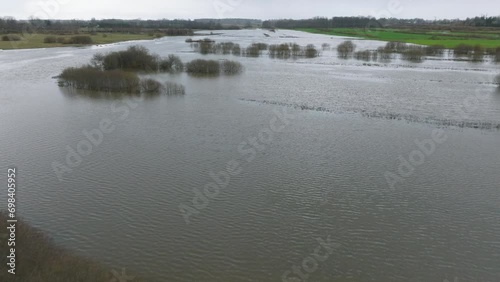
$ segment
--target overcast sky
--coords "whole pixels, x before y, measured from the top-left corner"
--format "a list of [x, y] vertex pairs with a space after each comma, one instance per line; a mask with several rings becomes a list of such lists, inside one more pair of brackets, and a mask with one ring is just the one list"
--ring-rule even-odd
[[454, 0], [338, 0], [310, 0], [306, 1], [278, 0], [142, 0], [21, 0], [1, 0], [0, 16], [12, 16], [18, 19], [26, 19], [32, 16], [45, 19], [89, 19], [93, 17], [99, 19], [103, 18], [144, 19], [181, 18], [185, 19], [204, 18], [246, 18], [265, 19], [288, 18], [308, 18], [316, 16], [372, 16], [376, 17], [419, 18], [433, 19], [438, 18], [463, 18], [483, 15], [494, 16], [500, 15], [500, 0], [476, 0], [472, 1]]

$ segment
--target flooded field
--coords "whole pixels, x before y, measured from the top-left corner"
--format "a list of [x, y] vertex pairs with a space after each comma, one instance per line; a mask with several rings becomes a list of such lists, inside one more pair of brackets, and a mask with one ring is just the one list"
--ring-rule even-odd
[[[500, 92], [493, 82], [500, 66], [490, 61], [474, 62], [458, 60], [447, 54], [415, 63], [395, 57], [387, 63], [338, 58], [335, 46], [349, 39], [291, 31], [240, 30], [190, 37], [197, 40], [207, 38], [220, 42], [234, 42], [245, 48], [253, 43], [315, 45], [319, 50], [324, 43], [331, 45], [314, 58], [271, 58], [264, 50], [260, 57], [198, 54], [186, 41], [187, 37], [168, 37], [152, 41], [131, 42], [82, 48], [64, 48], [0, 51], [0, 125], [4, 136], [0, 139], [1, 171], [12, 165], [18, 167], [18, 187], [19, 216], [50, 234], [56, 242], [84, 256], [94, 258], [119, 271], [125, 267], [126, 271], [150, 281], [431, 281], [498, 281], [500, 270]], [[162, 56], [174, 54], [186, 62], [197, 59], [236, 60], [245, 67], [241, 75], [198, 78], [184, 73], [146, 75], [157, 80], [185, 85], [185, 95], [129, 98], [120, 95], [86, 94], [59, 87], [55, 78], [64, 68], [85, 65], [95, 53], [123, 50], [137, 43]], [[385, 42], [353, 40], [359, 50], [375, 50]], [[6, 193], [0, 195], [0, 201], [6, 202]]]

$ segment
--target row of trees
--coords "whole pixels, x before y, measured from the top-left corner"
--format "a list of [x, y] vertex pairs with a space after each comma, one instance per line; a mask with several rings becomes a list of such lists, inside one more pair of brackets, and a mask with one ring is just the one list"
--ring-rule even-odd
[[137, 32], [147, 30], [156, 30], [163, 31], [170, 35], [189, 35], [185, 30], [192, 30], [196, 29], [201, 30], [234, 29], [245, 27], [253, 27], [260, 26], [262, 22], [260, 20], [238, 19], [210, 19], [188, 20], [177, 19], [173, 20], [164, 19], [158, 20], [140, 20], [106, 19], [98, 20], [94, 19], [88, 20], [46, 20], [34, 18], [27, 20], [17, 20], [12, 17], [0, 18], [0, 33], [4, 33], [45, 32], [70, 33], [75, 33], [83, 29], [90, 32], [94, 31], [117, 32]]
[[414, 26], [440, 26], [444, 25], [451, 26], [488, 27], [500, 27], [500, 16], [494, 17], [486, 17], [486, 16], [464, 19], [466, 20], [454, 19], [428, 20], [418, 18], [412, 19], [382, 18], [380, 19], [358, 16], [360, 17], [335, 17], [331, 18], [321, 17], [317, 17], [310, 19], [292, 20], [294, 19], [281, 19], [264, 21], [262, 25], [263, 28], [281, 28], [285, 29], [302, 28], [364, 28], [368, 26], [373, 27], [391, 27]]

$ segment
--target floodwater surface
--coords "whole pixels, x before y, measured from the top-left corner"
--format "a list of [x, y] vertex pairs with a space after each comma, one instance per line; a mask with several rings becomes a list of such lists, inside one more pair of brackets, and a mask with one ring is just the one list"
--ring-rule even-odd
[[[476, 63], [451, 60], [448, 56], [432, 58], [418, 64], [395, 59], [389, 62], [368, 62], [338, 59], [335, 50], [322, 50], [320, 58], [272, 59], [266, 55], [256, 58], [196, 54], [183, 37], [168, 37], [159, 40], [121, 43], [95, 47], [0, 51], [1, 172], [14, 165], [18, 170], [18, 190], [19, 216], [50, 234], [56, 242], [75, 252], [151, 281], [316, 281], [500, 281], [500, 94], [493, 82], [499, 66], [490, 62]], [[198, 58], [238, 60], [246, 69], [241, 75], [204, 78], [165, 74], [152, 75], [155, 79], [185, 84], [187, 95], [151, 97], [139, 100], [101, 94], [86, 95], [58, 87], [55, 77], [66, 67], [85, 65], [94, 53], [121, 50], [138, 43], [161, 55], [176, 54], [185, 62]], [[301, 45], [330, 43], [333, 47], [347, 39], [282, 30], [266, 38], [261, 30], [243, 30], [208, 36], [217, 41], [232, 41], [244, 47], [254, 42], [276, 43], [295, 42]], [[353, 40], [360, 50], [374, 50], [384, 42]], [[111, 123], [109, 132], [95, 135], [102, 122]], [[69, 170], [55, 173], [57, 165], [66, 165]], [[70, 152], [86, 152], [79, 160]], [[1, 193], [0, 200], [6, 203], [6, 193]], [[81, 142], [94, 137], [96, 143]], [[319, 248], [322, 257], [312, 255]], [[211, 198], [199, 195], [205, 191]]]

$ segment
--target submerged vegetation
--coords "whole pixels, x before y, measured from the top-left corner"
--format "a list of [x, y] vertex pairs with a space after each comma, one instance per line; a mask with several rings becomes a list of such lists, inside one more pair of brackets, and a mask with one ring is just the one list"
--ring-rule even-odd
[[170, 55], [166, 58], [160, 59], [159, 63], [158, 64], [159, 71], [166, 72], [179, 72], [183, 71], [184, 67], [183, 63], [179, 57], [175, 55]]
[[355, 52], [354, 56], [356, 59], [361, 60], [370, 61], [372, 58], [372, 52], [365, 50], [366, 51], [361, 51]]
[[197, 75], [217, 75], [221, 74], [230, 75], [240, 74], [243, 70], [243, 66], [239, 62], [224, 60], [220, 62], [215, 60], [208, 60], [198, 59], [190, 62], [186, 64], [186, 72], [190, 74]]
[[60, 81], [59, 86], [68, 86], [77, 89], [96, 91], [113, 92], [136, 93], [140, 92], [140, 79], [135, 73], [118, 70], [105, 71], [92, 66], [85, 66], [77, 68], [66, 68], [59, 76]]
[[125, 50], [104, 54], [98, 53], [93, 56], [89, 65], [82, 66], [77, 68], [73, 67], [67, 68], [59, 75], [59, 85], [83, 90], [107, 92], [117, 92], [133, 94], [161, 94], [174, 95], [184, 94], [185, 90], [184, 86], [172, 83], [162, 84], [156, 80], [150, 78], [140, 79], [136, 72], [179, 72], [184, 70], [184, 65], [180, 58], [174, 55], [163, 58], [155, 54], [151, 54], [148, 49], [142, 46], [131, 46]]
[[[230, 55], [252, 57], [260, 57], [266, 51], [268, 51], [268, 55], [273, 58], [280, 58], [285, 59], [293, 57], [300, 57], [313, 58], [319, 56], [320, 52], [313, 44], [310, 44], [305, 47], [302, 47], [295, 43], [286, 43], [270, 45], [263, 43], [253, 43], [244, 49], [238, 44], [231, 42], [225, 42], [217, 43], [209, 39], [196, 41], [189, 39], [185, 41], [191, 44], [191, 46], [195, 52], [205, 55], [209, 54]], [[327, 48], [324, 45], [323, 48]]]
[[474, 45], [480, 44], [485, 48], [495, 48], [500, 46], [500, 39], [498, 36], [498, 28], [485, 28], [469, 26], [424, 26], [411, 28], [407, 26], [403, 28], [371, 28], [367, 30], [370, 20], [366, 24], [357, 28], [352, 27], [324, 28], [316, 28], [312, 27], [308, 28], [290, 27], [301, 31], [320, 34], [355, 37], [364, 39], [385, 41], [389, 42], [396, 41], [427, 46], [438, 45], [442, 45], [448, 49], [452, 49], [461, 44]]
[[220, 74], [220, 64], [218, 61], [212, 60], [208, 60], [198, 59], [190, 62], [186, 64], [186, 72], [191, 73], [189, 74], [211, 75], [216, 75]]
[[[365, 50], [363, 51], [354, 52], [356, 46], [350, 41], [345, 41], [337, 46], [338, 57], [345, 59], [352, 57], [359, 60], [369, 61], [372, 60], [388, 61], [392, 59], [394, 54], [399, 54], [401, 59], [413, 62], [423, 62], [427, 56], [444, 56], [446, 49], [444, 45], [438, 45], [424, 46], [409, 44], [402, 42], [395, 41], [387, 42], [384, 47], [380, 47], [374, 51]], [[460, 58], [467, 57], [468, 60], [476, 62], [484, 62], [485, 56], [490, 55], [493, 62], [499, 62], [500, 58], [500, 48], [492, 48], [486, 49], [479, 45], [471, 46], [473, 45], [460, 44], [451, 50], [456, 58]]]
[[355, 50], [356, 49], [356, 45], [351, 41], [345, 41], [337, 46], [338, 57], [344, 59], [348, 58]]
[[425, 47], [421, 46], [408, 46], [405, 50], [401, 52], [402, 58], [404, 60], [415, 62], [422, 62], [426, 54], [425, 49]]
[[170, 96], [181, 95], [185, 95], [186, 92], [185, 89], [184, 85], [175, 83], [173, 82], [166, 82], [165, 85], [165, 94]]

